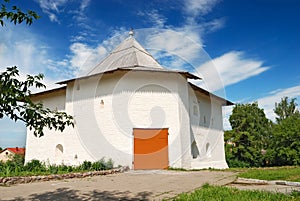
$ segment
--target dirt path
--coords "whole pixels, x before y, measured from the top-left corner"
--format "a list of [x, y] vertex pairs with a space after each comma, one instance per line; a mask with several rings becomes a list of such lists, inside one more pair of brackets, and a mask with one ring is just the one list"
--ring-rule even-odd
[[3, 200], [74, 200], [154, 200], [160, 200], [164, 198], [171, 198], [182, 192], [190, 192], [206, 183], [217, 185], [224, 185], [232, 182], [235, 178], [235, 173], [228, 172], [208, 171], [187, 172], [179, 171], [130, 171], [125, 173], [112, 175], [91, 177], [92, 178], [76, 179], [71, 179], [58, 181], [40, 182], [28, 184], [21, 184], [8, 187], [0, 187], [0, 199]]

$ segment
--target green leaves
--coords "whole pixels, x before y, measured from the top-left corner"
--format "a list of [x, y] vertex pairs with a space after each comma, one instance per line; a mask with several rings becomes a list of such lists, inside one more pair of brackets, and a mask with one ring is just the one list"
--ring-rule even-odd
[[249, 163], [249, 166], [272, 166], [295, 165], [300, 165], [300, 115], [294, 98], [289, 102], [287, 97], [281, 99], [281, 103], [276, 103], [274, 111], [278, 116], [276, 123], [273, 123], [265, 117], [264, 110], [259, 108], [257, 103], [247, 104], [239, 104], [234, 107], [232, 114], [229, 119], [232, 127], [232, 131], [226, 131], [224, 137], [226, 144], [226, 158], [229, 164], [229, 165], [242, 166]]
[[48, 108], [44, 108], [42, 103], [33, 103], [30, 98], [31, 93], [30, 89], [31, 87], [40, 88], [45, 88], [45, 85], [40, 81], [44, 78], [42, 74], [35, 75], [37, 76], [27, 75], [26, 81], [20, 81], [19, 72], [16, 66], [12, 67], [8, 67], [6, 71], [0, 74], [0, 118], [6, 116], [15, 121], [23, 121], [30, 130], [34, 130], [34, 135], [40, 137], [44, 135], [44, 128], [52, 129], [62, 131], [68, 126], [74, 126], [73, 117], [69, 115], [64, 112], [52, 111]]
[[34, 22], [32, 21], [41, 17], [35, 12], [30, 10], [26, 11], [28, 12], [23, 12], [21, 9], [16, 6], [12, 6], [10, 10], [8, 10], [6, 4], [7, 4], [11, 1], [7, 0], [4, 0], [4, 3], [1, 4], [0, 19], [0, 25], [3, 26], [5, 25], [5, 19], [8, 20], [16, 25], [16, 24], [20, 24], [24, 22], [28, 25], [30, 25]]
[[294, 101], [297, 99], [293, 99], [290, 101], [289, 102], [288, 97], [283, 97], [285, 98], [282, 98], [280, 103], [275, 103], [275, 107], [274, 111], [277, 116], [276, 121], [279, 123], [283, 120], [297, 113], [299, 114], [299, 111], [297, 111], [297, 103]]

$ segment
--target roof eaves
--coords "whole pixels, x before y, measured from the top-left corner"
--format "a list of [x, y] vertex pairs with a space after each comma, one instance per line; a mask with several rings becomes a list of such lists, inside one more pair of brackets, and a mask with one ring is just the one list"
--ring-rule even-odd
[[30, 98], [32, 98], [43, 95], [55, 92], [60, 91], [66, 90], [66, 86], [64, 86], [57, 88], [53, 89], [40, 92], [36, 93], [30, 95]]
[[235, 105], [234, 103], [228, 100], [218, 96], [212, 93], [211, 93], [208, 91], [193, 84], [189, 82], [190, 86], [195, 90], [208, 96], [210, 96], [222, 102], [223, 102], [223, 106], [228, 106]]
[[[174, 71], [166, 69], [160, 69], [156, 68], [149, 70], [151, 69], [138, 69], [138, 67], [142, 67], [144, 66], [132, 66], [128, 67], [125, 67], [113, 69], [108, 71], [102, 72], [95, 74], [84, 76], [67, 80], [55, 83], [58, 84], [66, 84], [69, 82], [73, 82], [71, 81], [86, 79], [91, 77], [98, 76], [102, 74], [113, 73], [116, 71], [139, 71], [154, 72], [171, 73], [178, 73], [185, 76], [186, 78], [198, 80], [200, 79], [201, 81], [201, 78], [195, 75], [188, 72], [180, 71]], [[149, 67], [144, 67], [146, 68], [148, 68]]]

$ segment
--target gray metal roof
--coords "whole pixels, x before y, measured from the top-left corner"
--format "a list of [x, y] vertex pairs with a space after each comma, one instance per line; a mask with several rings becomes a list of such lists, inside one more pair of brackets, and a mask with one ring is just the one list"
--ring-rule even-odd
[[154, 59], [152, 55], [145, 50], [135, 39], [131, 34], [127, 39], [126, 39], [118, 46], [106, 57], [90, 71], [86, 75], [71, 79], [59, 82], [56, 84], [65, 84], [71, 81], [78, 79], [84, 79], [93, 76], [95, 76], [106, 73], [112, 73], [116, 71], [144, 71], [153, 72], [174, 73], [178, 73], [187, 78], [194, 79], [202, 79], [188, 72], [171, 70], [164, 68]]
[[130, 36], [130, 37], [126, 39], [118, 46], [105, 58], [97, 65], [86, 75], [91, 75], [105, 72], [121, 68], [145, 67], [146, 67], [154, 69], [164, 69], [152, 56], [152, 55], [145, 50], [134, 38], [135, 37]]

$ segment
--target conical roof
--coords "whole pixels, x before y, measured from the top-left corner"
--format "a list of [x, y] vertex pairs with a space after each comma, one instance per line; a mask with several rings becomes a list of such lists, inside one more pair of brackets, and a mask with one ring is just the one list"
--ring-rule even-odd
[[87, 74], [88, 76], [113, 70], [117, 69], [128, 68], [136, 68], [134, 67], [140, 68], [159, 69], [164, 69], [151, 55], [151, 54], [146, 51], [135, 39], [134, 37], [130, 36], [130, 37], [126, 39], [118, 46], [105, 58], [97, 65]]
[[73, 81], [77, 79], [83, 79], [87, 78], [91, 76], [95, 76], [106, 73], [111, 73], [117, 71], [146, 71], [168, 73], [178, 73], [182, 75], [187, 78], [194, 79], [202, 79], [188, 72], [176, 71], [164, 68], [154, 59], [152, 55], [145, 50], [134, 38], [131, 34], [127, 39], [126, 39], [118, 46], [106, 57], [90, 71], [86, 75], [79, 77], [59, 82], [56, 84], [65, 84], [69, 82]]

